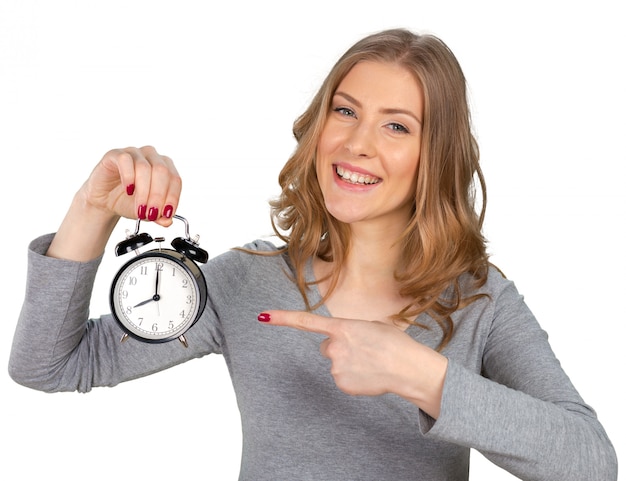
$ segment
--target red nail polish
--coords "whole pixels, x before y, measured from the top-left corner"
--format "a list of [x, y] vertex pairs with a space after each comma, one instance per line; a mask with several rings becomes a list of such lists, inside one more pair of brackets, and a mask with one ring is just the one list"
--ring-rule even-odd
[[269, 322], [271, 319], [271, 317], [269, 313], [262, 313], [258, 315], [258, 321], [263, 322]]
[[173, 211], [173, 207], [170, 205], [166, 205], [164, 208], [163, 212], [163, 216], [167, 218], [170, 218], [172, 215]]
[[129, 196], [133, 195], [135, 189], [135, 185], [133, 184], [128, 184], [126, 188], [127, 195]]
[[158, 208], [152, 207], [149, 209], [148, 216], [148, 220], [151, 221], [155, 221], [158, 217]]
[[146, 214], [147, 206], [145, 205], [140, 205], [138, 208], [138, 218], [141, 220], [145, 220], [146, 218]]

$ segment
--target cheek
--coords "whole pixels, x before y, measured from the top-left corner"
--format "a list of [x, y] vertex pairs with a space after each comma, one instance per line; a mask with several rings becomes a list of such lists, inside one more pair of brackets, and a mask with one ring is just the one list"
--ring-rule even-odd
[[330, 167], [332, 163], [332, 154], [337, 150], [338, 144], [336, 137], [326, 130], [323, 131], [317, 144], [315, 158], [316, 156], [316, 161], [315, 166], [317, 175], [320, 180], [329, 175], [331, 170]]
[[419, 151], [417, 154], [413, 151], [407, 152], [403, 159], [398, 161], [396, 172], [404, 188], [402, 189], [408, 197], [413, 197], [415, 194], [417, 186], [417, 180], [419, 164]]
[[340, 149], [345, 143], [344, 133], [338, 124], [331, 119], [328, 119], [319, 138], [317, 146], [318, 153], [321, 155], [328, 155]]
[[413, 149], [407, 149], [402, 155], [397, 158], [397, 172], [400, 172], [403, 177], [408, 181], [415, 183], [415, 180], [417, 175], [420, 159], [420, 153], [419, 149], [411, 148]]
[[331, 146], [329, 142], [329, 138], [326, 134], [325, 136], [323, 133], [318, 142], [316, 151], [318, 159], [319, 158], [324, 158], [328, 155], [331, 150]]

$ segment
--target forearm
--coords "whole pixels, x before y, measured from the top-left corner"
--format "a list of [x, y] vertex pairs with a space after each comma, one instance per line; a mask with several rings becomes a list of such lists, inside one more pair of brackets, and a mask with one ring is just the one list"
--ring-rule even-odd
[[612, 481], [616, 480], [617, 466], [614, 449], [592, 410], [573, 394], [555, 387], [555, 392], [561, 392], [561, 401], [549, 402], [510, 388], [471, 372], [452, 362], [449, 365], [442, 401], [442, 408], [438, 421], [422, 418], [422, 429], [427, 436], [476, 449], [502, 468], [524, 480], [542, 479], [547, 480], [585, 480]]

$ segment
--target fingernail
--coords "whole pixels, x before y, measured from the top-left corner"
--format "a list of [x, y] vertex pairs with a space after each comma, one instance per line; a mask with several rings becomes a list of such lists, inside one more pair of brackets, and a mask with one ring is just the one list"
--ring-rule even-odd
[[148, 220], [151, 221], [155, 221], [158, 217], [158, 208], [154, 207], [152, 207], [149, 209], [148, 216]]
[[163, 213], [164, 217], [169, 218], [172, 216], [173, 210], [173, 206], [169, 205], [166, 205], [163, 211]]
[[133, 184], [128, 184], [126, 188], [127, 195], [129, 196], [133, 195], [135, 189], [135, 185]]
[[141, 220], [145, 220], [146, 218], [146, 214], [147, 206], [145, 205], [140, 205], [138, 208], [138, 218]]
[[258, 321], [263, 322], [269, 322], [271, 318], [270, 314], [268, 313], [262, 313], [258, 315]]

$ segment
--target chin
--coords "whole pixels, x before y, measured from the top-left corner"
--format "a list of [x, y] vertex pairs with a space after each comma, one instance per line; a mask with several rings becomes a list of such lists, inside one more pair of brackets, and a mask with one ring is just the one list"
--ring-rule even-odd
[[357, 222], [362, 221], [366, 218], [363, 213], [359, 212], [359, 213], [344, 209], [333, 208], [328, 206], [326, 206], [329, 213], [336, 220], [345, 224], [352, 224]]

